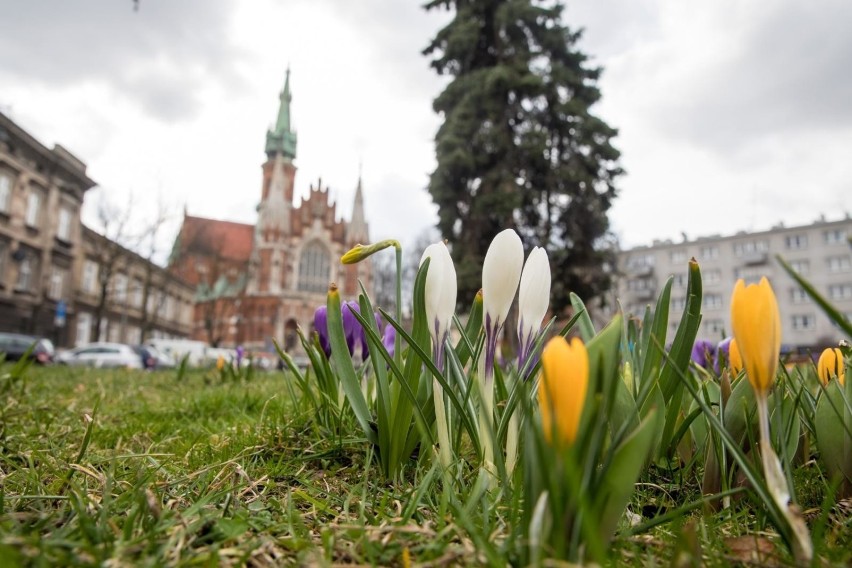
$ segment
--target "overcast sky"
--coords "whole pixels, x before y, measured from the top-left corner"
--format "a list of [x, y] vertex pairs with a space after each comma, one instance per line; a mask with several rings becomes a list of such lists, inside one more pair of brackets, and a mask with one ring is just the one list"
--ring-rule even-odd
[[[254, 223], [259, 196], [266, 129], [274, 122], [286, 67], [291, 67], [292, 117], [298, 136], [296, 195], [302, 195], [321, 177], [338, 203], [338, 213], [348, 217], [361, 163], [366, 209], [373, 239], [393, 237], [409, 243], [437, 218], [425, 185], [435, 165], [433, 139], [440, 122], [430, 104], [446, 82], [433, 73], [421, 51], [449, 17], [445, 12], [426, 13], [418, 0], [142, 0], [136, 12], [132, 0], [0, 0], [0, 108], [48, 147], [58, 142], [84, 160], [99, 188], [88, 195], [83, 218], [91, 221], [100, 191], [125, 204], [133, 194], [140, 218], [153, 211], [158, 194], [171, 205], [177, 221], [184, 203], [191, 214]], [[612, 227], [626, 248], [654, 240], [766, 229], [777, 223], [806, 224], [822, 215], [836, 220], [852, 209], [852, 2], [845, 0], [747, 2], [739, 0], [568, 0], [564, 20], [569, 26], [586, 28], [579, 47], [605, 69], [600, 85], [604, 97], [594, 111], [620, 132], [615, 141], [627, 173], [618, 182], [620, 194], [611, 211]]]

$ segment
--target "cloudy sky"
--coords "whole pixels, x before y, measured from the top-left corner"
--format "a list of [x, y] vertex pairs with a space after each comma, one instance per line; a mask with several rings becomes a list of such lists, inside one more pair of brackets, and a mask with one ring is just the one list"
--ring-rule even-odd
[[[298, 133], [297, 196], [321, 178], [339, 204], [338, 211], [348, 217], [361, 163], [366, 205], [373, 238], [394, 237], [409, 242], [435, 222], [435, 209], [425, 188], [434, 164], [433, 138], [439, 122], [430, 105], [444, 84], [420, 53], [449, 15], [424, 11], [420, 0], [141, 0], [137, 12], [131, 0], [0, 0], [0, 109], [48, 146], [60, 143], [86, 162], [99, 187], [88, 195], [83, 218], [92, 220], [101, 193], [122, 204], [133, 198], [139, 219], [153, 212], [159, 198], [174, 210], [173, 235], [184, 204], [191, 214], [247, 222], [255, 221], [266, 130], [274, 120], [286, 67], [292, 68], [293, 120]], [[852, 3], [846, 0], [745, 2], [741, 0], [567, 0], [564, 18], [569, 25], [586, 29], [580, 47], [605, 69], [600, 85], [604, 96], [595, 111], [620, 132], [615, 140], [627, 173], [619, 182], [620, 195], [611, 212], [612, 225], [624, 248], [649, 243], [654, 239], [766, 229], [777, 223], [806, 224], [822, 215], [836, 220], [852, 209], [852, 33]]]

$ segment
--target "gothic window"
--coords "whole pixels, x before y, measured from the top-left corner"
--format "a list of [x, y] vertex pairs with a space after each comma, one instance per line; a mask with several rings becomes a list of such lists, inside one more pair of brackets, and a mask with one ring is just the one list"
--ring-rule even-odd
[[330, 281], [330, 255], [326, 248], [318, 241], [312, 241], [303, 247], [300, 259], [298, 289], [301, 290], [315, 292], [326, 292]]

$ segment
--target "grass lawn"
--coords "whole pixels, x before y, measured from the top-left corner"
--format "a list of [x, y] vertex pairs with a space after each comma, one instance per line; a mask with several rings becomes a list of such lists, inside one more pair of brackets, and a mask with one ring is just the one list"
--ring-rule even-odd
[[[317, 428], [311, 412], [293, 400], [282, 372], [258, 374], [248, 381], [223, 381], [215, 371], [194, 371], [180, 378], [175, 371], [153, 373], [54, 368], [28, 368], [21, 379], [4, 377], [0, 390], [0, 565], [75, 566], [247, 565], [256, 566], [348, 564], [375, 565], [412, 565], [496, 564], [517, 562], [511, 536], [518, 503], [493, 502], [489, 494], [478, 489], [473, 469], [468, 486], [448, 496], [429, 458], [414, 461], [397, 484], [383, 482], [376, 470], [370, 448], [353, 422], [350, 434], [331, 436]], [[722, 513], [704, 516], [699, 510], [636, 534], [623, 530], [613, 543], [613, 562], [622, 565], [713, 565], [785, 563], [785, 557], [761, 514], [744, 501]], [[652, 469], [652, 477], [643, 479], [629, 509], [644, 522], [699, 497], [697, 473]], [[817, 553], [825, 565], [848, 565], [852, 560], [852, 529], [848, 518], [824, 515], [810, 524]], [[819, 517], [824, 485], [812, 460], [795, 472], [799, 501]], [[754, 550], [767, 548], [769, 555], [754, 561]]]

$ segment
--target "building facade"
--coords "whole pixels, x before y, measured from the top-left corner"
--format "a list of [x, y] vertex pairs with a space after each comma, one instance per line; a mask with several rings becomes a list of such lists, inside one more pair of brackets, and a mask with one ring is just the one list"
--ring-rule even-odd
[[311, 186], [307, 197], [294, 205], [297, 136], [291, 127], [290, 112], [291, 96], [288, 70], [284, 88], [279, 97], [279, 109], [275, 126], [267, 132], [257, 221], [255, 225], [201, 218], [186, 214], [169, 262], [170, 271], [193, 286], [196, 292], [193, 337], [215, 345], [230, 346], [242, 345], [251, 349], [271, 351], [273, 337], [288, 351], [298, 347], [296, 328], [310, 330], [315, 308], [325, 303], [329, 283], [336, 282], [345, 298], [356, 298], [360, 280], [369, 291], [371, 284], [370, 262], [344, 266], [338, 260], [352, 245], [369, 242], [369, 232], [364, 212], [363, 193], [360, 179], [356, 188], [352, 216], [348, 222], [338, 218], [336, 208], [321, 180]]
[[83, 243], [74, 281], [78, 283], [75, 295], [73, 322], [73, 341], [76, 346], [96, 340], [133, 344], [138, 344], [150, 338], [184, 338], [190, 335], [192, 327], [194, 289], [165, 269], [83, 225]]
[[[9, 118], [0, 112], [0, 331], [24, 333], [45, 337], [62, 347], [77, 345], [98, 339], [136, 342], [144, 337], [167, 336], [186, 337], [191, 330], [193, 289], [156, 265], [82, 225], [80, 214], [86, 191], [97, 184], [87, 176], [85, 164], [57, 143], [52, 149], [47, 148]], [[128, 302], [137, 297], [134, 286], [137, 282], [150, 293], [150, 308], [144, 313]], [[104, 251], [111, 251], [108, 269]]]
[[669, 276], [673, 278], [669, 319], [670, 333], [676, 329], [686, 303], [688, 262], [693, 257], [699, 262], [703, 286], [702, 313], [703, 317], [698, 337], [715, 341], [730, 333], [730, 298], [735, 282], [741, 277], [747, 284], [757, 282], [763, 275], [768, 278], [777, 297], [782, 321], [782, 344], [785, 351], [806, 351], [836, 344], [844, 335], [778, 263], [776, 256], [780, 256], [819, 291], [848, 320], [852, 320], [852, 220], [848, 215], [844, 219], [833, 221], [821, 219], [810, 225], [791, 227], [777, 226], [767, 231], [751, 233], [742, 232], [729, 236], [714, 235], [680, 242], [656, 241], [650, 246], [638, 247], [619, 253], [619, 275], [617, 296], [625, 313], [641, 316], [647, 304], [652, 307]]
[[86, 165], [57, 143], [51, 150], [44, 146], [5, 115], [0, 112], [0, 331], [24, 332], [47, 337], [60, 344], [67, 341], [67, 320], [62, 317], [63, 306], [71, 303], [74, 291], [73, 275], [75, 259], [81, 249], [80, 211], [86, 191], [96, 184], [86, 175]]

